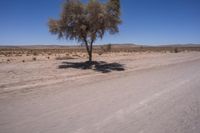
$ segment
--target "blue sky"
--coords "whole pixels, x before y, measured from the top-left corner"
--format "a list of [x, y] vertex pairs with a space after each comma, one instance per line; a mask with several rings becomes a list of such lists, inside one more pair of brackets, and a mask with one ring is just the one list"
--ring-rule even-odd
[[[121, 0], [122, 11], [122, 15], [121, 17], [123, 22], [120, 26], [120, 32], [115, 35], [106, 35], [103, 40], [98, 40], [95, 44], [114, 43], [132, 43], [150, 45], [175, 44], [183, 43], [181, 44], [189, 43], [200, 43], [200, 0]], [[51, 44], [75, 44], [77, 43], [72, 41], [66, 40], [58, 40], [56, 36], [49, 33], [47, 23], [49, 17], [58, 18], [61, 10], [61, 4], [63, 0], [0, 0], [0, 45], [18, 45]], [[83, 0], [84, 2], [87, 0]]]

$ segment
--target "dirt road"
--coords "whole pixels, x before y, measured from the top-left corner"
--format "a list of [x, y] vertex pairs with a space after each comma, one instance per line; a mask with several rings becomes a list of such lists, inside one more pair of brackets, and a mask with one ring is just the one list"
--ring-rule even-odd
[[[140, 69], [131, 69], [129, 64], [126, 64], [126, 71], [108, 73], [104, 74], [100, 73], [68, 81], [63, 82], [59, 81], [54, 84], [47, 84], [37, 88], [37, 86], [30, 89], [24, 89], [12, 92], [5, 89], [1, 91], [0, 98], [0, 133], [200, 133], [200, 53], [188, 53], [186, 54], [181, 54], [158, 57], [146, 60], [134, 60]], [[123, 59], [121, 63], [126, 63]], [[152, 67], [144, 67], [148, 65]]]

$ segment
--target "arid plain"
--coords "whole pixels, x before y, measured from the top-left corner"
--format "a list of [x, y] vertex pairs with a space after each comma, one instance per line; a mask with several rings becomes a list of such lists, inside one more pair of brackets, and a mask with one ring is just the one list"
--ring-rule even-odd
[[44, 54], [35, 54], [31, 55], [25, 54], [10, 56], [1, 55], [0, 60], [0, 133], [27, 133], [45, 132], [52, 133], [56, 132], [63, 133], [94, 133], [98, 132], [113, 133], [131, 132], [150, 133], [180, 133], [184, 132], [197, 133], [200, 131], [200, 100], [199, 96], [200, 92], [200, 52], [194, 51], [177, 51], [173, 52], [167, 51], [163, 51], [157, 52], [156, 51], [145, 51], [133, 52], [128, 51], [116, 52], [94, 53], [93, 57], [95, 61], [93, 65], [89, 66], [84, 63], [87, 59], [87, 54], [83, 52]]

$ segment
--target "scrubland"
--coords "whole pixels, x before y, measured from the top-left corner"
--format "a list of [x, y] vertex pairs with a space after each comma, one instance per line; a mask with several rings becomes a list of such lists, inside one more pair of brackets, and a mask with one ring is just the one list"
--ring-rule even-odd
[[155, 133], [165, 132], [176, 133], [190, 132], [199, 133], [200, 129], [200, 99], [199, 95], [200, 79], [200, 54], [198, 47], [186, 48], [159, 48], [135, 47], [124, 48], [120, 47], [112, 48], [106, 47], [95, 49], [93, 56], [94, 61], [92, 65], [87, 65], [87, 54], [83, 48], [70, 49], [56, 48], [51, 49], [47, 48], [11, 48], [1, 49], [0, 60], [0, 132], [5, 133], [33, 133], [37, 132], [60, 133], [100, 133], [104, 132], [111, 133], [130, 133], [134, 132]]

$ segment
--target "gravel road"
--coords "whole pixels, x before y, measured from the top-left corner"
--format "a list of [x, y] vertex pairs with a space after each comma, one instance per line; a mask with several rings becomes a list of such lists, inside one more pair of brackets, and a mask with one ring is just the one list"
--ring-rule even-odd
[[32, 92], [25, 90], [19, 94], [13, 94], [1, 94], [0, 105], [0, 133], [200, 133], [200, 58], [196, 58], [193, 60], [184, 60], [184, 61], [171, 64], [166, 64], [144, 69], [129, 71], [117, 72], [113, 74], [103, 74], [86, 78], [73, 81], [50, 85], [42, 86], [38, 91]]

